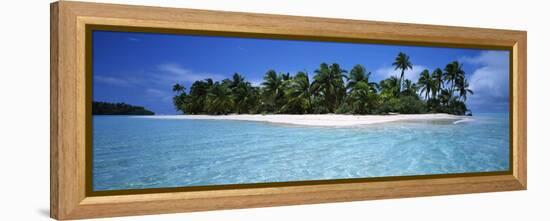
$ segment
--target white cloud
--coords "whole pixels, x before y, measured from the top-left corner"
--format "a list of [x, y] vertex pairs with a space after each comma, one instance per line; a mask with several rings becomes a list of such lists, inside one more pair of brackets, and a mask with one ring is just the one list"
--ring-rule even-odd
[[261, 85], [263, 81], [263, 79], [249, 79], [251, 80], [247, 80], [252, 84], [250, 85], [257, 87], [261, 86]]
[[141, 40], [137, 38], [131, 37], [129, 37], [128, 40], [134, 42], [140, 42]]
[[206, 73], [198, 73], [184, 68], [177, 64], [169, 63], [157, 65], [157, 70], [148, 73], [151, 77], [138, 76], [130, 74], [125, 74], [125, 76], [115, 76], [95, 75], [93, 80], [97, 83], [106, 84], [123, 87], [142, 86], [149, 86], [154, 85], [162, 87], [170, 86], [176, 83], [192, 83], [198, 80], [203, 80], [209, 78], [213, 79], [214, 81], [221, 80], [225, 78], [223, 75]]
[[505, 51], [483, 51], [479, 56], [473, 57], [461, 57], [460, 61], [465, 63], [482, 65], [491, 66], [501, 66], [505, 64], [509, 64], [508, 63], [509, 56], [508, 58], [509, 53]]
[[191, 83], [199, 80], [203, 80], [207, 78], [210, 78], [214, 80], [221, 80], [225, 78], [223, 75], [207, 73], [200, 73], [189, 70], [184, 68], [177, 64], [171, 63], [165, 63], [167, 64], [162, 64], [157, 67], [162, 73], [156, 75], [156, 79], [164, 82], [162, 83], [167, 83], [172, 84], [180, 82], [187, 82]]
[[159, 99], [162, 101], [166, 102], [171, 101], [172, 96], [169, 90], [161, 90], [153, 88], [149, 88], [145, 90], [146, 95], [150, 98], [153, 99]]
[[136, 78], [128, 77], [115, 77], [99, 75], [95, 75], [94, 77], [94, 81], [98, 83], [104, 84], [108, 84], [116, 86], [129, 87], [133, 86], [140, 83], [140, 80]]
[[[387, 66], [389, 67], [383, 67], [378, 69], [373, 72], [373, 76], [372, 77], [374, 81], [378, 81], [383, 80], [392, 76], [395, 76], [399, 78], [401, 74], [401, 70], [395, 70], [395, 67], [391, 66]], [[412, 69], [409, 69], [405, 71], [404, 76], [405, 79], [409, 79], [415, 82], [417, 81], [419, 77], [421, 72], [426, 69], [428, 69], [426, 66], [422, 65], [413, 65]]]
[[466, 64], [478, 65], [480, 67], [473, 71], [469, 78], [470, 88], [475, 93], [468, 98], [468, 104], [475, 108], [493, 109], [497, 107], [506, 107], [509, 101], [509, 52], [505, 51], [485, 51], [474, 57], [466, 57], [459, 59]]
[[152, 88], [149, 88], [144, 91], [147, 93], [147, 94], [155, 97], [164, 96], [168, 95], [168, 92], [166, 91], [161, 90]]

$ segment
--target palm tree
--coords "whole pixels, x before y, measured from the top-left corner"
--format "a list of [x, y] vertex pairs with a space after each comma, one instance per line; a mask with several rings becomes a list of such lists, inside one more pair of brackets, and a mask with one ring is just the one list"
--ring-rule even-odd
[[410, 80], [409, 79], [405, 79], [403, 83], [404, 84], [403, 89], [404, 90], [400, 93], [407, 96], [413, 96], [417, 97], [417, 91], [418, 87], [417, 87], [416, 83], [414, 83]]
[[364, 81], [358, 81], [354, 86], [349, 96], [349, 100], [352, 108], [353, 113], [358, 114], [366, 114], [370, 112], [374, 107], [373, 102], [375, 98], [376, 94], [373, 89], [371, 85]]
[[377, 83], [373, 82], [369, 82], [369, 77], [370, 79], [371, 72], [367, 72], [365, 68], [361, 65], [355, 65], [352, 69], [349, 74], [348, 83], [347, 81], [346, 89], [348, 89], [350, 93], [353, 91], [355, 85], [359, 82], [365, 82], [371, 86], [371, 90], [375, 93], [377, 93], [379, 86]]
[[330, 65], [331, 76], [333, 76], [333, 81], [336, 86], [335, 108], [335, 109], [340, 106], [340, 104], [344, 101], [346, 94], [346, 90], [345, 86], [344, 79], [348, 77], [344, 74], [348, 72], [347, 71], [341, 68], [339, 64], [335, 63], [334, 63]]
[[459, 78], [465, 74], [462, 68], [462, 63], [461, 65], [458, 61], [454, 61], [450, 63], [445, 67], [445, 71], [443, 75], [444, 79], [446, 82], [451, 84], [450, 91], [452, 97], [454, 94], [455, 88], [455, 84], [458, 78]]
[[206, 109], [209, 114], [225, 114], [230, 113], [233, 108], [233, 103], [234, 105], [233, 99], [231, 95], [231, 91], [226, 85], [216, 82], [208, 91], [206, 102]]
[[183, 85], [182, 85], [178, 83], [174, 85], [173, 86], [172, 91], [177, 93], [178, 94], [179, 94], [186, 89], [185, 88]]
[[441, 69], [440, 68], [436, 68], [433, 72], [432, 75], [432, 79], [434, 87], [435, 85], [435, 90], [434, 90], [432, 95], [433, 97], [437, 97], [443, 87], [444, 81], [443, 77], [443, 73]]
[[383, 98], [388, 98], [397, 97], [399, 93], [400, 88], [399, 84], [399, 80], [397, 77], [393, 76], [391, 76], [391, 77], [381, 81], [380, 84], [380, 93]]
[[289, 74], [291, 73], [288, 73], [284, 74], [286, 73], [281, 73], [282, 80], [284, 81], [288, 81], [292, 79], [291, 75]]
[[281, 99], [282, 99], [284, 95], [283, 86], [283, 81], [282, 76], [277, 74], [274, 70], [270, 70], [265, 74], [264, 78], [264, 82], [262, 82], [262, 86], [264, 87], [265, 97], [266, 104], [270, 107], [271, 111], [275, 111], [279, 109], [280, 108], [279, 104], [281, 104]]
[[469, 90], [469, 83], [465, 77], [463, 76], [461, 77], [460, 77], [456, 83], [457, 83], [457, 90], [459, 93], [459, 97], [465, 102], [468, 94], [472, 94], [473, 96], [473, 92], [470, 88]]
[[286, 93], [288, 98], [288, 102], [283, 106], [283, 110], [287, 110], [294, 109], [298, 113], [312, 113], [312, 97], [310, 81], [307, 73], [299, 71], [295, 76], [291, 82], [288, 88]]
[[322, 63], [319, 68], [320, 69], [315, 70], [316, 75], [313, 77], [312, 90], [317, 96], [321, 97], [325, 106], [329, 112], [333, 113], [339, 105], [345, 94], [345, 88], [343, 80], [343, 73], [347, 72], [339, 67], [339, 65], [335, 63], [329, 66], [328, 64]]
[[449, 89], [442, 89], [440, 95], [439, 93], [439, 98], [442, 104], [447, 105], [448, 105], [450, 101], [451, 101], [453, 97], [452, 96], [452, 91]]
[[412, 64], [410, 61], [410, 60], [409, 56], [402, 52], [400, 52], [395, 59], [394, 63], [391, 65], [395, 67], [394, 71], [395, 70], [401, 69], [401, 74], [399, 80], [399, 82], [400, 90], [401, 92], [404, 75], [405, 70], [411, 69], [412, 71]]
[[212, 79], [204, 79], [206, 80], [195, 81], [191, 86], [189, 94], [189, 102], [186, 102], [186, 106], [185, 109], [186, 113], [193, 114], [197, 114], [204, 113], [206, 112], [205, 105], [206, 98], [209, 88], [211, 88], [213, 84], [213, 83]]
[[428, 100], [430, 95], [435, 89], [434, 81], [430, 75], [429, 70], [426, 69], [421, 72], [420, 77], [418, 81], [418, 85], [420, 89], [420, 94], [425, 93], [425, 100]]
[[187, 96], [185, 92], [185, 88], [183, 85], [179, 84], [174, 84], [176, 85], [173, 85], [172, 91], [176, 93], [176, 94], [172, 99], [174, 105], [177, 111], [185, 112], [185, 108]]
[[258, 99], [258, 90], [251, 86], [250, 82], [244, 82], [232, 90], [234, 101], [235, 112], [239, 114], [244, 113], [249, 113], [254, 112], [259, 100]]
[[253, 108], [256, 104], [257, 100], [257, 91], [253, 89], [250, 82], [246, 81], [244, 77], [238, 73], [234, 73], [231, 79], [225, 79], [222, 84], [226, 85], [232, 92], [232, 96], [234, 100], [234, 108], [235, 108], [234, 112], [239, 113], [249, 113]]
[[214, 82], [211, 78], [206, 78], [208, 79], [205, 79], [207, 86], [209, 87], [213, 86]]
[[[173, 101], [176, 109], [186, 114], [202, 114], [255, 113], [259, 112], [304, 114], [309, 113], [348, 113], [361, 114], [394, 112], [413, 113], [428, 111], [456, 114], [464, 114], [467, 109], [465, 104], [468, 95], [473, 94], [460, 63], [456, 61], [449, 63], [443, 71], [437, 67], [430, 76], [429, 70], [422, 70], [418, 81], [414, 82], [404, 77], [404, 71], [413, 68], [408, 56], [403, 53], [399, 53], [393, 65], [396, 70], [401, 70], [401, 76], [392, 76], [383, 80], [378, 84], [369, 81], [370, 74], [363, 65], [355, 65], [348, 74], [338, 63], [329, 64], [322, 62], [311, 80], [306, 72], [299, 72], [294, 76], [288, 73], [277, 74], [274, 70], [267, 71], [260, 87], [255, 87], [239, 73], [234, 73], [231, 78], [225, 79], [220, 82], [215, 82], [211, 79], [195, 81], [191, 86], [187, 96], [185, 86], [178, 84], [172, 85], [172, 90], [175, 94]], [[421, 102], [420, 95], [426, 100]], [[455, 90], [459, 96], [454, 96]]]
[[234, 88], [245, 82], [245, 78], [241, 75], [238, 73], [234, 73], [233, 77], [232, 75], [232, 80], [229, 81], [229, 86], [230, 88]]

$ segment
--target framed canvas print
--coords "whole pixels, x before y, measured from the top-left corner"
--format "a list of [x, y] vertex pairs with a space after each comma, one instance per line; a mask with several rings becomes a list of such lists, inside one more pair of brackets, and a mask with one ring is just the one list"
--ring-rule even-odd
[[517, 31], [243, 13], [72, 2], [61, 1], [51, 4], [51, 217], [59, 219], [72, 219], [345, 201], [517, 190], [526, 190], [526, 31]]

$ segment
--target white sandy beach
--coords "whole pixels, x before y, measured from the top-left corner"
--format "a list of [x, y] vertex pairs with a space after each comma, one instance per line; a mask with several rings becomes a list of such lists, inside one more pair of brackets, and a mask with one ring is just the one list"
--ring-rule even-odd
[[167, 115], [141, 116], [145, 118], [166, 119], [213, 120], [233, 120], [248, 121], [265, 122], [283, 124], [289, 124], [307, 126], [330, 126], [337, 127], [356, 126], [391, 122], [402, 121], [428, 121], [432, 120], [436, 121], [441, 120], [445, 120], [457, 122], [469, 120], [469, 117], [446, 114], [442, 114], [411, 114], [381, 115], [350, 115], [328, 114], [314, 114], [296, 115], [274, 114], [266, 115], [254, 114], [256, 115], [243, 114], [239, 115], [235, 114], [229, 115]]

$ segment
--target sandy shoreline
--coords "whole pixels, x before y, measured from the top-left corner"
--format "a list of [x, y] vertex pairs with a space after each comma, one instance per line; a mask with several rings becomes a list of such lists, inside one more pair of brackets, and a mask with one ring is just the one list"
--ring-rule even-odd
[[287, 124], [307, 126], [334, 126], [338, 127], [366, 125], [400, 121], [432, 121], [442, 120], [455, 121], [455, 122], [467, 120], [470, 117], [445, 114], [424, 114], [390, 115], [359, 115], [317, 114], [295, 115], [276, 114], [270, 115], [255, 115], [243, 114], [239, 115], [233, 114], [235, 115], [166, 115], [144, 116], [139, 116], [144, 118], [165, 119], [178, 119], [201, 120], [235, 120], [246, 121], [265, 122], [283, 124]]

